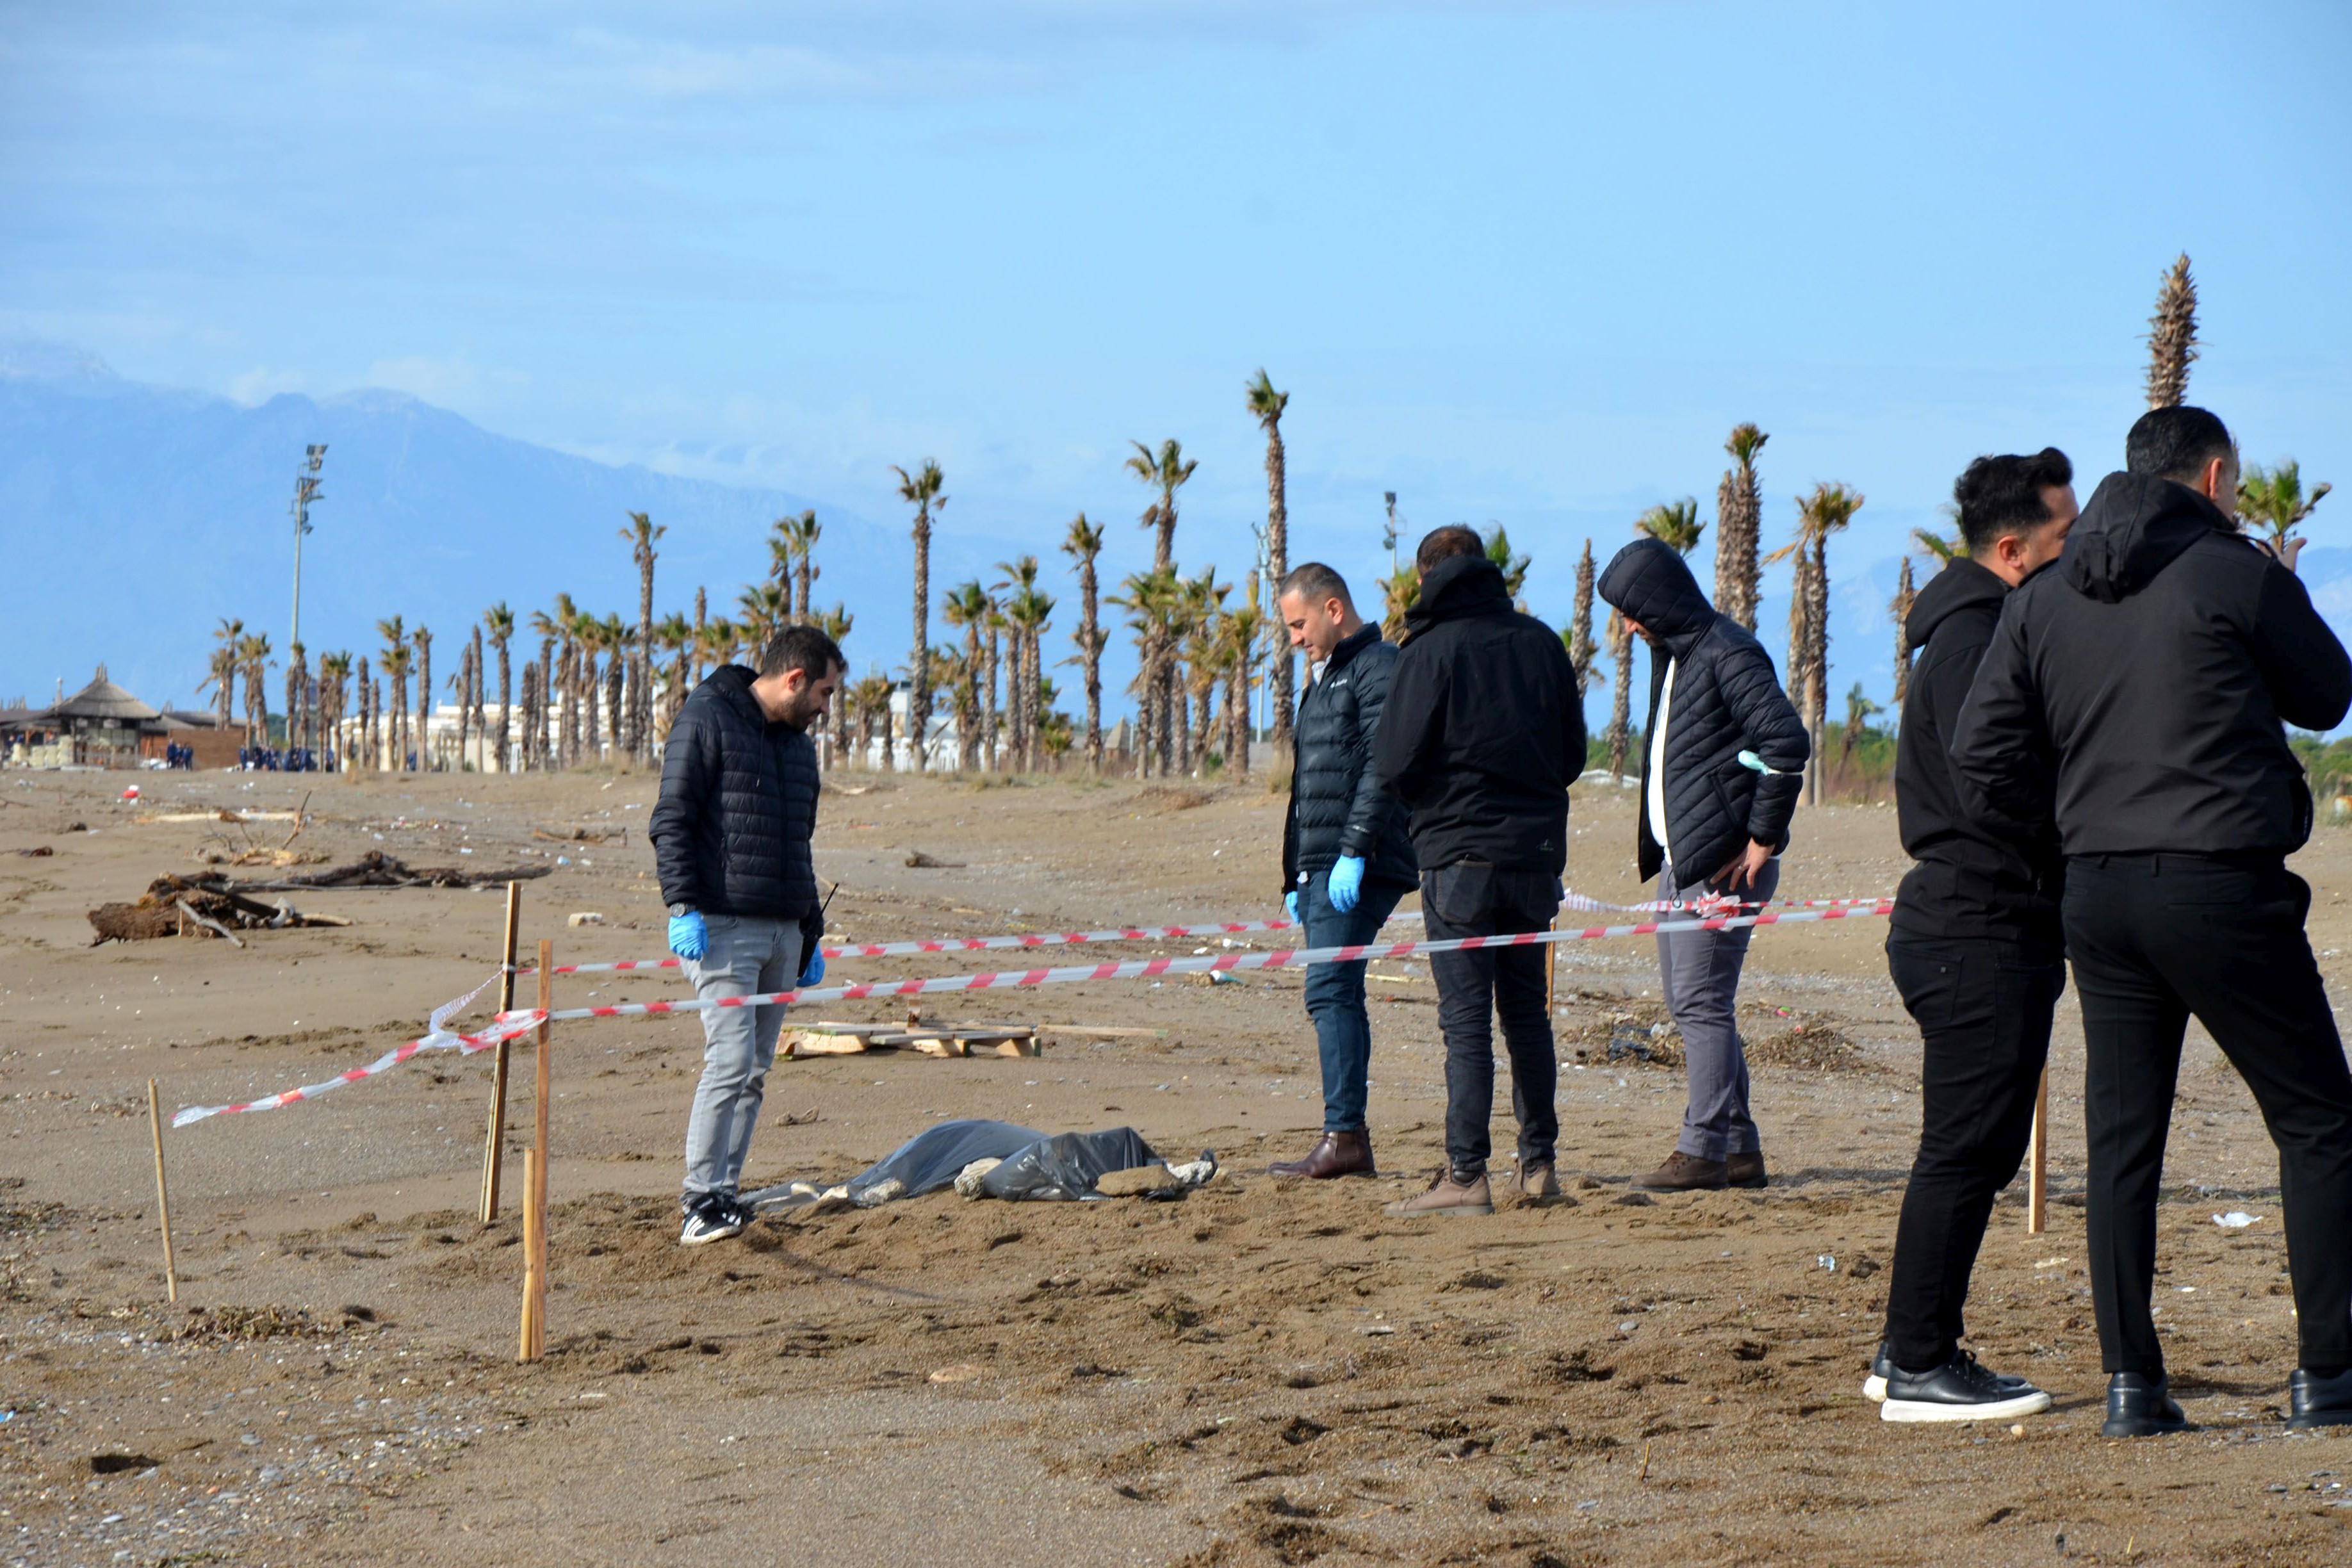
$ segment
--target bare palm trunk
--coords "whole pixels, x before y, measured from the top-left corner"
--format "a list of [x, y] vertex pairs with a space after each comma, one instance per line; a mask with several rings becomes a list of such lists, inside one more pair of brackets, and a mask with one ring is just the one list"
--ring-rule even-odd
[[1906, 555], [1900, 563], [1897, 591], [1893, 604], [1895, 644], [1895, 707], [1897, 722], [1907, 693], [1913, 664], [1913, 650], [1908, 640], [1906, 621], [1916, 596], [1910, 558]]
[[[1277, 420], [1267, 422], [1267, 450], [1265, 461], [1268, 487], [1267, 542], [1270, 569], [1277, 584], [1287, 573], [1286, 526], [1286, 457]], [[1276, 654], [1272, 674], [1273, 742], [1277, 757], [1286, 757], [1292, 744], [1294, 664], [1286, 640]]]
[[895, 745], [895, 712], [890, 692], [887, 690], [879, 706], [880, 735], [880, 768], [883, 773], [896, 772]]
[[1826, 536], [1820, 536], [1813, 542], [1807, 588], [1809, 598], [1809, 650], [1807, 665], [1808, 704], [1805, 714], [1811, 751], [1807, 777], [1807, 804], [1818, 804], [1822, 799], [1826, 710], [1828, 624], [1829, 609], [1825, 558]]
[[608, 731], [614, 738], [615, 763], [619, 763], [626, 754], [620, 740], [625, 714], [624, 693], [625, 672], [628, 661], [625, 649], [614, 648], [608, 658], [605, 677]]
[[1580, 698], [1583, 697], [1589, 687], [1595, 651], [1592, 626], [1596, 571], [1591, 542], [1588, 537], [1577, 567], [1572, 611], [1570, 650]]
[[1105, 638], [1098, 621], [1098, 586], [1095, 562], [1090, 556], [1082, 562], [1080, 574], [1082, 624], [1079, 641], [1083, 669], [1086, 721], [1085, 753], [1090, 772], [1099, 776], [1104, 767], [1104, 742], [1102, 734], [1100, 660]]
[[1611, 721], [1606, 733], [1610, 773], [1613, 780], [1623, 778], [1630, 739], [1631, 689], [1633, 633], [1622, 616], [1612, 612], [1608, 623], [1611, 655], [1614, 666], [1615, 684]]
[[419, 771], [430, 771], [432, 760], [429, 754], [430, 738], [430, 717], [432, 710], [431, 651], [432, 640], [430, 632], [420, 626], [414, 634], [414, 641], [417, 651], [418, 673], [416, 749]]
[[985, 765], [989, 772], [1001, 771], [999, 710], [999, 684], [1002, 633], [999, 627], [992, 624], [988, 628], [986, 648], [986, 700], [983, 716]]
[[927, 507], [918, 512], [914, 530], [913, 613], [913, 646], [911, 653], [908, 728], [912, 744], [911, 769], [918, 773], [926, 771], [925, 743], [930, 710], [928, 629], [930, 524]]
[[637, 633], [634, 700], [631, 704], [632, 731], [629, 749], [632, 758], [641, 763], [650, 761], [652, 736], [652, 678], [656, 656], [653, 627], [654, 574], [657, 556], [649, 545], [643, 550], [640, 559], [640, 615]]

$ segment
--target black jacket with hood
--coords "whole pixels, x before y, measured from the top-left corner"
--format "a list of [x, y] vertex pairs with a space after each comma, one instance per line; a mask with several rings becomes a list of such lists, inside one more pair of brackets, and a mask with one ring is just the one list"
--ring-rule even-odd
[[2031, 834], [2053, 811], [2035, 758], [2055, 755], [2054, 820], [2067, 857], [2165, 852], [2269, 858], [2299, 848], [2312, 827], [2312, 796], [2284, 728], [2332, 729], [2352, 706], [2352, 662], [2294, 574], [2238, 533], [2231, 520], [2197, 491], [2170, 481], [2118, 472], [2103, 480], [2072, 529], [2060, 561], [2011, 594], [1959, 718], [1952, 758], [1970, 811], [2013, 837]]
[[1500, 570], [1482, 556], [1448, 557], [1424, 577], [1407, 625], [1372, 752], [1376, 780], [1411, 810], [1410, 832], [1419, 868], [1429, 872], [1468, 860], [1559, 877], [1564, 870], [1569, 785], [1580, 774], [1586, 756], [1586, 731], [1574, 671], [1559, 636], [1542, 623], [1514, 609]]
[[[1647, 735], [1654, 727], [1670, 659], [1675, 670], [1665, 735], [1664, 825], [1681, 882], [1714, 874], [1754, 841], [1784, 850], [1811, 747], [1801, 721], [1780, 683], [1769, 658], [1751, 633], [1711, 606], [1679, 553], [1657, 539], [1643, 537], [1626, 546], [1611, 561], [1599, 584], [1601, 598], [1643, 626], [1653, 638]], [[1665, 858], [1649, 813], [1650, 746], [1643, 744], [1636, 858], [1642, 878], [1655, 877]], [[1741, 750], [1752, 750], [1774, 773], [1761, 775], [1738, 760]]]
[[1366, 625], [1335, 647], [1320, 676], [1301, 696], [1294, 730], [1294, 769], [1284, 844], [1284, 891], [1290, 892], [1347, 855], [1366, 859], [1365, 880], [1412, 887], [1417, 877], [1402, 805], [1374, 781], [1370, 764], [1372, 744], [1389, 694], [1399, 649], [1384, 642], [1378, 625]]
[[704, 913], [798, 921], [806, 938], [819, 927], [819, 904], [811, 847], [821, 784], [815, 750], [805, 730], [767, 721], [751, 691], [751, 670], [732, 664], [720, 667], [689, 695], [665, 740], [660, 792], [647, 825], [665, 903], [688, 905]]
[[1904, 847], [1917, 861], [1901, 883], [1891, 922], [1895, 929], [1919, 936], [2032, 943], [2055, 952], [2061, 943], [2058, 911], [2063, 868], [2053, 831], [2022, 842], [1990, 832], [1965, 808], [1948, 749], [1964, 701], [1991, 638], [2011, 587], [1977, 561], [1961, 556], [1950, 563], [1917, 594], [1905, 621], [1906, 637], [1916, 655], [1901, 711], [1895, 774], [1900, 833]]

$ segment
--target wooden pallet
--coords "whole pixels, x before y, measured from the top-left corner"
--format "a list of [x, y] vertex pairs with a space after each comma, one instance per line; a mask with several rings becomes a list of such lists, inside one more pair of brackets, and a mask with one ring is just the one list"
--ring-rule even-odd
[[1035, 1025], [969, 1026], [918, 1023], [908, 1026], [818, 1023], [799, 1026], [786, 1030], [778, 1054], [795, 1058], [857, 1054], [886, 1050], [911, 1050], [940, 1058], [990, 1053], [1005, 1058], [1036, 1058], [1041, 1048]]

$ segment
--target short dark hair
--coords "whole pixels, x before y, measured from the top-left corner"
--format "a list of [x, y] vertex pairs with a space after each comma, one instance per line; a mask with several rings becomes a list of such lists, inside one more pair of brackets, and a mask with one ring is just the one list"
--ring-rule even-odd
[[2209, 411], [2186, 405], [2150, 409], [2135, 423], [2126, 439], [2126, 468], [2134, 475], [2183, 481], [2193, 481], [2215, 458], [2235, 458], [2236, 447], [2224, 423]]
[[846, 660], [835, 640], [814, 626], [794, 625], [782, 629], [767, 644], [760, 660], [759, 672], [763, 678], [793, 670], [800, 670], [812, 680], [822, 679], [835, 668], [846, 669]]
[[1318, 605], [1335, 597], [1353, 607], [1352, 596], [1343, 577], [1332, 567], [1318, 562], [1308, 562], [1292, 569], [1280, 580], [1276, 599], [1296, 593], [1310, 603]]
[[1460, 556], [1485, 556], [1486, 545], [1476, 531], [1463, 524], [1448, 524], [1432, 531], [1420, 541], [1415, 552], [1415, 563], [1418, 572], [1424, 576], [1446, 559]]
[[2072, 483], [2073, 468], [2066, 455], [2053, 446], [2032, 455], [2002, 454], [1980, 456], [1969, 464], [1956, 482], [1953, 492], [1962, 538], [1970, 555], [1982, 555], [2004, 536], [2025, 535], [2052, 521], [2042, 491]]

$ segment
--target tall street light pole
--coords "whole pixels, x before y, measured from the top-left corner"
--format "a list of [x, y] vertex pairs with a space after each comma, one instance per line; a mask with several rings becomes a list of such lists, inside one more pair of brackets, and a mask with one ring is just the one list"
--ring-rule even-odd
[[321, 471], [326, 445], [312, 444], [307, 447], [306, 468], [299, 473], [291, 510], [294, 520], [294, 571], [292, 608], [289, 645], [299, 645], [299, 604], [302, 539], [312, 530], [307, 520], [310, 503], [320, 498], [319, 475]]

